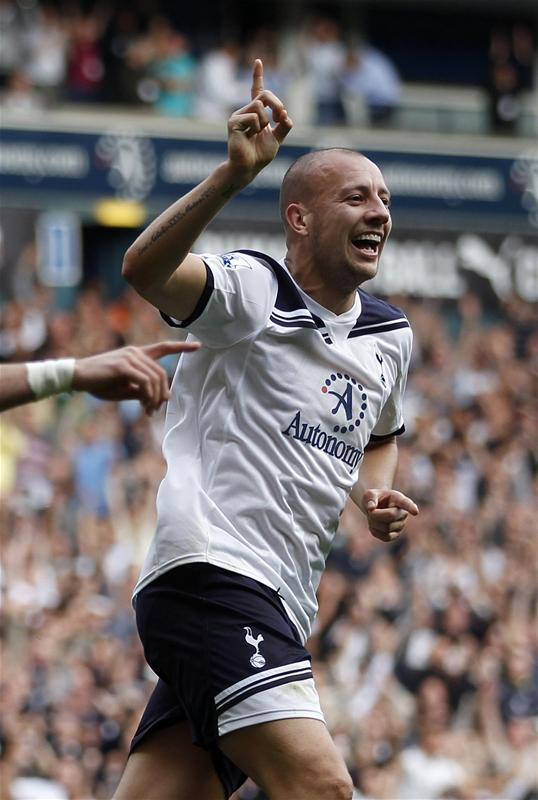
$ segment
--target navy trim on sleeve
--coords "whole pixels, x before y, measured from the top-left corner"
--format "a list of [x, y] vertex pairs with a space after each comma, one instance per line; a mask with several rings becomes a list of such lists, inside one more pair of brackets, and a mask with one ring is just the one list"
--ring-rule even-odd
[[398, 429], [388, 434], [380, 435], [371, 434], [369, 441], [379, 442], [401, 435], [405, 432], [405, 425], [403, 425]]
[[164, 312], [163, 311], [159, 311], [160, 314], [163, 320], [170, 326], [176, 328], [181, 328], [183, 327], [182, 323], [175, 320]]
[[179, 321], [175, 320], [164, 312], [160, 311], [161, 316], [166, 323], [175, 328], [186, 328], [199, 318], [205, 309], [214, 290], [214, 276], [208, 264], [204, 261], [204, 265], [206, 269], [206, 284], [198, 301], [193, 312], [185, 320]]

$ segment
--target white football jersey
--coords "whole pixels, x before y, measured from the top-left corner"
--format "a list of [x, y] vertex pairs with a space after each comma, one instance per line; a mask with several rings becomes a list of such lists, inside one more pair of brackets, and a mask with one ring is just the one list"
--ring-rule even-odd
[[168, 468], [157, 495], [158, 527], [134, 594], [166, 570], [191, 562], [206, 562], [254, 578], [278, 591], [291, 618], [306, 641], [317, 609], [316, 591], [344, 504], [356, 479], [368, 441], [403, 432], [402, 400], [412, 343], [410, 324], [400, 310], [359, 290], [352, 310], [336, 316], [303, 293], [285, 266], [266, 255], [246, 250], [220, 255], [202, 255], [207, 271], [207, 286], [192, 316], [181, 322], [164, 316], [171, 324], [185, 328], [205, 346], [195, 354], [181, 357], [172, 384], [163, 447]]

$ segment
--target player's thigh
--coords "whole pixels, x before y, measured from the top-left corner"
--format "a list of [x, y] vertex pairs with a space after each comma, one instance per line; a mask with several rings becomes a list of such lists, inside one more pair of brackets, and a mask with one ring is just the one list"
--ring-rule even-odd
[[223, 794], [222, 786], [214, 770], [211, 758], [208, 752], [192, 744], [190, 728], [186, 722], [180, 722], [147, 735], [130, 756], [113, 800], [194, 800], [222, 800]]
[[241, 770], [247, 774], [274, 800], [285, 798], [297, 800], [351, 800], [353, 789], [351, 779], [343, 759], [333, 742], [324, 723], [316, 719], [299, 718], [277, 720], [240, 729], [220, 737], [219, 747]]

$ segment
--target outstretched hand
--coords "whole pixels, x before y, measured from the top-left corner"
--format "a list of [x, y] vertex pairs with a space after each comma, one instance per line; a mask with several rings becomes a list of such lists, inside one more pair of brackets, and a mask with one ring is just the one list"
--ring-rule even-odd
[[[253, 66], [251, 94], [251, 102], [232, 114], [228, 123], [228, 155], [231, 164], [254, 177], [258, 172], [275, 158], [280, 146], [291, 129], [293, 124], [281, 100], [270, 91], [264, 88], [263, 73], [263, 65], [261, 59], [256, 59]], [[275, 124], [271, 125], [270, 114]]]
[[419, 512], [417, 505], [408, 497], [399, 491], [393, 490], [370, 489], [365, 491], [362, 500], [362, 507], [367, 519], [369, 529], [373, 536], [385, 542], [389, 542], [397, 539], [404, 528], [409, 514], [416, 516]]
[[169, 396], [168, 377], [166, 372], [156, 361], [164, 356], [197, 350], [201, 346], [197, 343], [189, 343], [173, 341], [166, 341], [141, 347], [131, 346], [76, 360], [73, 381], [73, 389], [86, 391], [101, 399], [110, 400], [139, 399], [148, 415], [158, 409]]

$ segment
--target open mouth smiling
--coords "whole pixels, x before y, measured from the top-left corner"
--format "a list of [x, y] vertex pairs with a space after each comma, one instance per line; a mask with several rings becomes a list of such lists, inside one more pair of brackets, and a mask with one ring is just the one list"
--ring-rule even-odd
[[381, 234], [373, 233], [365, 233], [352, 240], [352, 245], [364, 255], [371, 257], [377, 255], [383, 238]]

